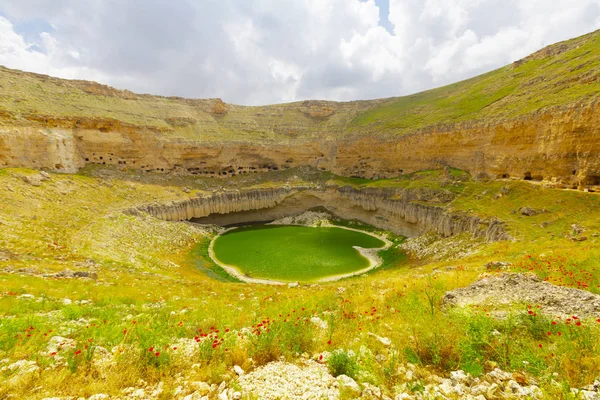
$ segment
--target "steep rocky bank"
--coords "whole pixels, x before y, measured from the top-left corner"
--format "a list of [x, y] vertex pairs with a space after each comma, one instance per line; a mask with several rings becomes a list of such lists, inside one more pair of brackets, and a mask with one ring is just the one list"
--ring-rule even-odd
[[227, 104], [219, 99], [188, 99], [137, 94], [86, 81], [70, 81], [0, 67], [0, 167], [24, 167], [64, 172], [76, 172], [87, 164], [114, 165], [142, 171], [172, 172], [214, 177], [223, 177], [308, 166], [342, 175], [368, 178], [385, 177], [448, 166], [468, 171], [474, 176], [490, 178], [508, 178], [543, 181], [570, 188], [600, 188], [600, 101], [600, 62], [597, 56], [600, 46], [600, 30], [544, 49], [531, 56], [489, 73], [448, 86], [403, 97], [349, 102], [309, 101], [253, 107]]
[[100, 121], [97, 128], [18, 126], [0, 126], [0, 167], [25, 167], [73, 173], [89, 163], [115, 165], [146, 171], [160, 171], [220, 177], [287, 169], [300, 166], [309, 166], [341, 175], [370, 178], [395, 176], [420, 170], [450, 166], [469, 171], [472, 175], [493, 178], [512, 178], [553, 182], [566, 187], [600, 186], [600, 159], [595, 156], [600, 150], [600, 102], [590, 102], [536, 112], [521, 118], [509, 120], [478, 121], [434, 126], [399, 136], [363, 134], [340, 138], [328, 137], [323, 133], [316, 137], [301, 135], [297, 138], [282, 135], [265, 144], [241, 137], [222, 142], [192, 138], [174, 137], [154, 129], [112, 127], [110, 131]]
[[253, 221], [266, 221], [297, 214], [315, 207], [324, 207], [339, 217], [346, 219], [357, 219], [382, 229], [387, 229], [409, 237], [416, 236], [433, 230], [445, 237], [467, 232], [478, 238], [483, 238], [489, 242], [510, 239], [503, 222], [495, 219], [485, 219], [475, 216], [450, 211], [446, 206], [453, 198], [452, 193], [442, 190], [416, 190], [388, 188], [384, 189], [357, 189], [346, 186], [339, 188], [321, 188], [293, 187], [216, 193], [206, 196], [171, 203], [142, 205], [125, 211], [130, 214], [145, 213], [164, 220], [173, 221], [192, 220], [202, 223], [213, 223], [223, 225]]

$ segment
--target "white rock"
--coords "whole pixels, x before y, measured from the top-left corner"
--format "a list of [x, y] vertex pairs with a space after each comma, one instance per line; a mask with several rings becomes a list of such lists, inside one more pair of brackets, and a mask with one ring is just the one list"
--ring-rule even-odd
[[382, 337], [377, 335], [370, 332], [369, 331], [369, 336], [371, 336], [375, 338], [381, 343], [385, 346], [387, 347], [391, 346], [392, 343], [390, 339], [386, 337]]
[[131, 395], [132, 397], [137, 398], [143, 399], [147, 397], [146, 396], [145, 390], [140, 388], [140, 389], [135, 390]]
[[289, 283], [287, 286], [290, 288], [295, 288], [299, 287], [299, 283], [297, 282], [291, 282], [293, 283]]
[[337, 379], [339, 383], [341, 390], [345, 390], [349, 392], [353, 395], [356, 396], [360, 395], [361, 391], [360, 387], [359, 386], [356, 382], [355, 380], [348, 376], [344, 375], [338, 375]]
[[55, 352], [58, 353], [61, 349], [65, 349], [73, 347], [76, 342], [72, 339], [67, 338], [60, 336], [53, 336], [49, 341], [46, 350], [45, 356]]
[[95, 394], [89, 397], [88, 400], [102, 400], [109, 399], [109, 395], [101, 393], [97, 394]]
[[220, 400], [229, 400], [229, 397], [227, 393], [227, 390], [223, 390], [219, 395], [218, 398]]
[[200, 381], [189, 382], [188, 386], [197, 393], [201, 395], [206, 395], [211, 391], [211, 387], [208, 383]]
[[175, 397], [176, 396], [177, 396], [183, 393], [183, 388], [182, 386], [178, 386], [174, 391], [173, 393]]
[[321, 329], [328, 329], [328, 325], [327, 321], [324, 321], [318, 317], [312, 317], [310, 320], [310, 322]]
[[239, 376], [243, 376], [245, 372], [244, 371], [240, 366], [236, 365], [233, 368], [234, 372]]
[[381, 398], [381, 390], [377, 387], [374, 386], [367, 383], [365, 383], [364, 386], [363, 397], [368, 398], [377, 398], [377, 399]]
[[485, 397], [489, 399], [494, 399], [498, 397], [499, 397], [500, 389], [500, 388], [497, 383], [492, 383], [487, 389], [487, 391]]
[[488, 374], [489, 377], [496, 381], [503, 381], [512, 379], [512, 374], [509, 373], [501, 370], [498, 368], [496, 368]]
[[468, 381], [468, 377], [465, 373], [465, 372], [461, 370], [456, 370], [458, 371], [452, 371], [450, 374], [450, 378], [453, 382], [454, 384], [459, 383], [464, 383]]
[[455, 389], [452, 384], [452, 381], [449, 379], [444, 379], [441, 384], [439, 384], [437, 389], [444, 395], [447, 396], [451, 396], [455, 394]]
[[511, 379], [511, 381], [510, 379], [506, 385], [506, 387], [514, 394], [516, 394], [521, 388], [521, 386], [515, 381]]
[[135, 388], [133, 387], [126, 387], [128, 388], [124, 388], [121, 392], [122, 393], [126, 395], [127, 395], [135, 391]]
[[183, 400], [207, 400], [209, 399], [208, 396], [203, 396], [198, 393], [199, 392], [195, 392], [193, 393], [183, 397]]
[[72, 300], [67, 298], [66, 298], [62, 300], [62, 304], [65, 305], [70, 305], [72, 304]]
[[586, 400], [597, 400], [600, 398], [597, 392], [590, 391], [586, 390], [582, 390], [580, 391], [579, 392], [579, 398]]
[[488, 389], [486, 385], [482, 384], [481, 384], [473, 386], [470, 390], [472, 396], [477, 396], [486, 394]]
[[163, 389], [163, 381], [159, 382], [157, 386], [153, 391], [151, 395], [153, 396], [151, 397], [159, 397], [161, 393], [162, 395]]
[[246, 395], [254, 396], [254, 398], [267, 399], [293, 398], [302, 399], [335, 399], [339, 398], [338, 381], [329, 374], [328, 367], [312, 360], [305, 360], [299, 365], [279, 361], [269, 363], [263, 366], [259, 367], [239, 378], [238, 382], [241, 388]]

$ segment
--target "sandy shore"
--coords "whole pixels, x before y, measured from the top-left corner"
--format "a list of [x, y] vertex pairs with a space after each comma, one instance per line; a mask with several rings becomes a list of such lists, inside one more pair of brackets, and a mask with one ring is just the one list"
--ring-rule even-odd
[[[386, 250], [393, 244], [388, 240], [386, 236], [376, 234], [349, 227], [339, 226], [327, 222], [320, 225], [322, 227], [334, 227], [358, 232], [372, 236], [384, 242], [384, 246], [377, 248], [364, 248], [357, 246], [352, 246], [364, 257], [369, 261], [369, 266], [361, 270], [346, 274], [329, 276], [307, 283], [318, 283], [335, 281], [346, 278], [363, 274], [380, 266], [382, 261], [378, 255], [378, 251]], [[221, 235], [236, 228], [228, 228], [217, 234], [211, 241], [209, 245], [208, 251], [210, 258], [230, 275], [244, 282], [249, 283], [276, 285], [286, 285], [295, 282], [289, 282], [265, 279], [253, 278], [245, 275], [234, 266], [225, 264], [218, 260], [214, 253], [213, 247], [216, 239]], [[318, 227], [313, 225], [291, 223], [286, 225], [292, 225], [312, 227]]]

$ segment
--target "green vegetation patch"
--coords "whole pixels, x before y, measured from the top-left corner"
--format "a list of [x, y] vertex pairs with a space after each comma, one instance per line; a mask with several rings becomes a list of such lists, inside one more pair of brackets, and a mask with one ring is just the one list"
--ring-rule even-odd
[[213, 250], [218, 260], [225, 264], [237, 267], [241, 272], [251, 277], [287, 281], [315, 281], [325, 277], [352, 273], [368, 267], [370, 262], [352, 246], [367, 248], [379, 248], [385, 245], [383, 241], [365, 233], [334, 227], [276, 226], [252, 226], [229, 231], [215, 239]]

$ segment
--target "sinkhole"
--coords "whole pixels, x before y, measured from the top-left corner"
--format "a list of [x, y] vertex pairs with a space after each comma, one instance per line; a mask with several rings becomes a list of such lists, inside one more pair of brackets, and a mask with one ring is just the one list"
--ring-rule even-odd
[[364, 273], [382, 264], [378, 253], [389, 248], [391, 244], [386, 238], [370, 233], [347, 227], [333, 226], [263, 225], [247, 226], [229, 228], [212, 240], [209, 249], [209, 254], [215, 263], [224, 269], [231, 275], [243, 281], [257, 283], [316, 282], [329, 281]]

